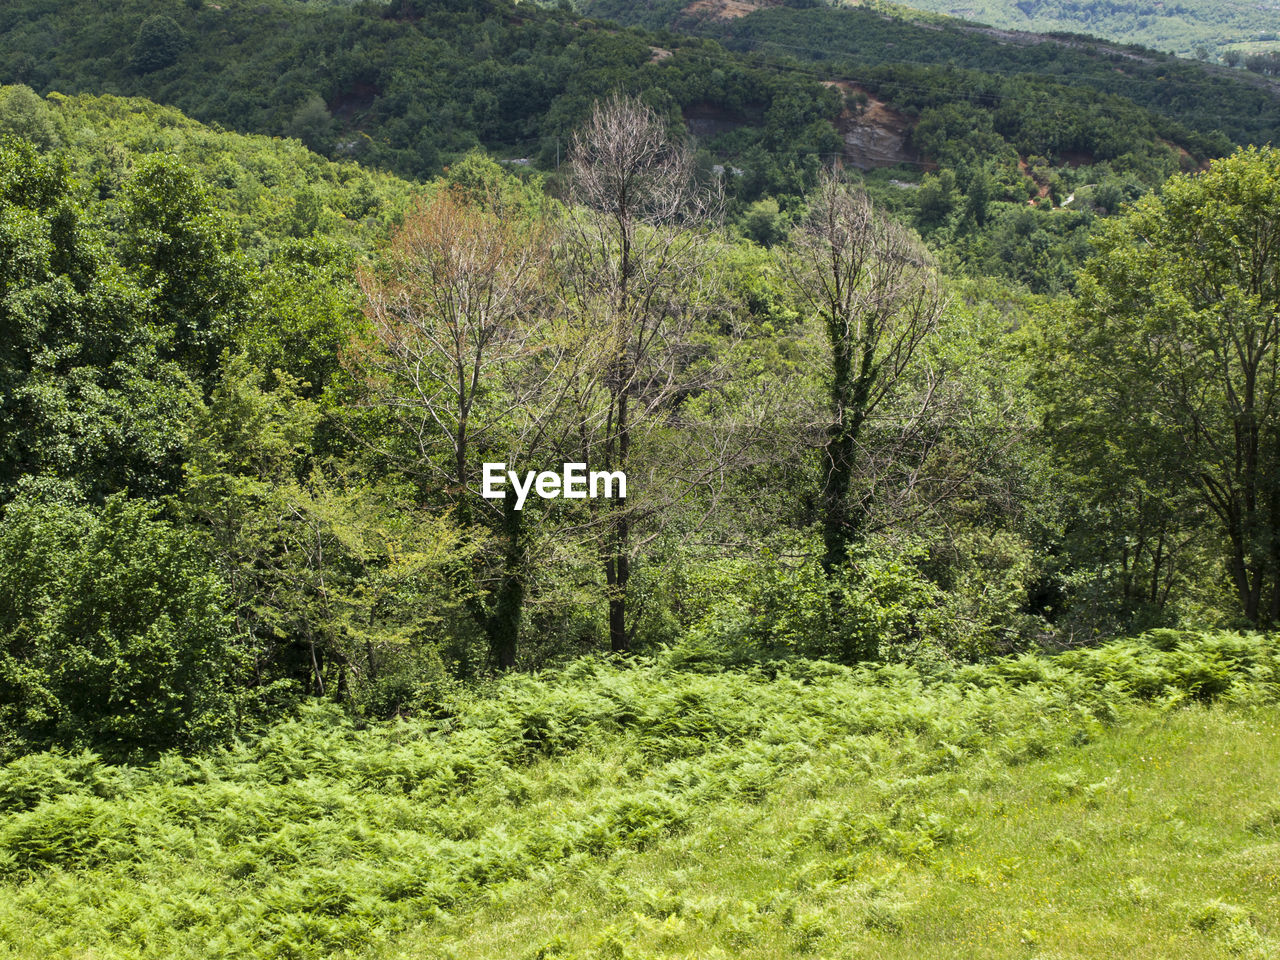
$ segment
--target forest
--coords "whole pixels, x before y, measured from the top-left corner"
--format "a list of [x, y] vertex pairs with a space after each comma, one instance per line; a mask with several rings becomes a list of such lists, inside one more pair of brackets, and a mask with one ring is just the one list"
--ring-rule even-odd
[[[789, 235], [766, 246], [725, 223], [725, 191], [647, 105], [614, 100], [570, 143], [561, 199], [473, 153], [428, 188], [320, 160], [302, 147], [211, 132], [166, 109], [114, 98], [42, 99], [8, 87], [4, 107], [29, 135], [5, 146], [6, 338], [2, 472], [7, 650], [5, 728], [11, 744], [98, 741], [123, 752], [197, 740], [294, 687], [378, 717], [401, 712], [436, 685], [516, 666], [535, 668], [593, 650], [631, 651], [693, 643], [724, 663], [800, 655], [833, 660], [975, 658], [1184, 622], [1263, 626], [1280, 598], [1266, 544], [1279, 519], [1267, 510], [1267, 424], [1258, 424], [1257, 470], [1231, 466], [1231, 402], [1269, 410], [1268, 386], [1245, 368], [1253, 397], [1197, 365], [1179, 374], [1227, 392], [1211, 411], [1164, 391], [1164, 359], [1143, 351], [1163, 336], [1133, 297], [1194, 297], [1197, 286], [1150, 257], [1121, 270], [1118, 252], [1166, 230], [1170, 258], [1206, 246], [1205, 225], [1176, 211], [1236, 193], [1233, 232], [1262, 216], [1278, 162], [1270, 150], [1239, 153], [1103, 222], [1068, 300], [990, 278], [947, 277], [913, 231], [884, 215], [863, 189], [823, 173]], [[626, 501], [545, 502], [524, 510], [478, 496], [485, 461], [538, 470], [573, 461], [629, 475]], [[1221, 282], [1270, 283], [1268, 272], [1237, 279], [1230, 231], [1222, 236]], [[981, 218], [970, 189], [949, 219]], [[112, 593], [90, 586], [121, 558]], [[1168, 325], [1200, 323], [1194, 299]], [[1099, 370], [1123, 370], [1121, 394]], [[74, 637], [91, 646], [67, 659]]]
[[1269, 5], [1232, 0], [1180, 0], [1170, 3], [1157, 0], [912, 0], [906, 6], [962, 18], [1007, 29], [1087, 34], [1202, 59], [1235, 42], [1261, 40], [1274, 41], [1280, 31], [1280, 12]]
[[[389, 4], [121, 0], [91, 17], [86, 4], [19, 0], [0, 14], [0, 343], [0, 960], [35, 957], [925, 957], [1276, 956], [1280, 658], [1280, 162], [1277, 94], [1263, 81], [1137, 48], [1058, 40], [1009, 45], [964, 24], [796, 3], [694, 24], [659, 8], [402, 1]], [[626, 476], [618, 496], [576, 498], [488, 487], [496, 463], [515, 471]], [[897, 157], [863, 164], [855, 141], [875, 124], [902, 131]]]

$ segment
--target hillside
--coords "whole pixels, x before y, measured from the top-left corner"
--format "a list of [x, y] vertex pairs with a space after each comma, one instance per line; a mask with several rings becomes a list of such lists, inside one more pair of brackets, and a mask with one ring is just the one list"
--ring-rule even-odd
[[11, 90], [0, 89], [0, 113], [13, 133], [44, 138], [50, 147], [62, 150], [80, 182], [107, 196], [115, 192], [139, 160], [156, 153], [170, 154], [211, 185], [210, 198], [229, 217], [246, 246], [268, 257], [268, 248], [281, 241], [319, 234], [353, 250], [368, 251], [400, 214], [416, 186], [385, 172], [348, 161], [329, 161], [296, 141], [211, 128], [188, 117], [176, 109], [136, 98], [82, 94], [75, 96], [51, 95], [45, 103], [24, 101], [16, 105]]
[[[755, 139], [766, 142], [782, 159], [822, 149], [808, 129], [816, 118], [834, 112], [816, 81], [757, 68], [704, 41], [672, 41], [660, 57], [656, 40], [639, 32], [603, 28], [561, 10], [501, 0], [469, 0], [441, 5], [410, 0], [396, 4], [313, 4], [282, 0], [229, 0], [225, 3], [172, 4], [158, 0], [130, 0], [107, 11], [87, 0], [50, 5], [39, 0], [19, 0], [0, 9], [0, 83], [24, 83], [38, 92], [136, 95], [177, 108], [193, 118], [243, 132], [295, 137], [322, 154], [418, 177], [435, 175], [451, 160], [479, 144], [508, 157], [533, 158], [548, 167], [568, 148], [568, 136], [600, 93], [620, 84], [647, 88], [670, 112], [700, 102], [745, 115]], [[797, 113], [772, 107], [793, 98], [810, 102], [810, 109]]]
[[[1214, 60], [1229, 48], [1250, 49], [1269, 48], [1280, 38], [1280, 7], [1272, 3], [1250, 3], [1239, 0], [1181, 0], [1172, 4], [1155, 0], [1132, 0], [1128, 2], [1099, 2], [1095, 0], [916, 0], [900, 3], [885, 0], [840, 0], [829, 5], [836, 7], [863, 7], [907, 19], [936, 24], [960, 21], [1006, 30], [1046, 34], [1073, 34], [1137, 46], [1180, 56]], [[687, 16], [731, 20], [770, 6], [813, 7], [819, 3], [785, 3], [780, 0], [667, 0], [656, 4], [651, 1], [635, 4], [642, 10], [665, 9], [668, 17], [681, 10]]]
[[963, 669], [845, 668], [814, 662], [702, 675], [675, 655], [623, 667], [586, 659], [555, 676], [516, 677], [438, 702], [434, 715], [359, 728], [331, 710], [310, 710], [219, 753], [191, 760], [169, 755], [148, 766], [111, 766], [91, 754], [32, 753], [0, 771], [0, 957], [183, 955], [282, 957], [622, 957], [935, 956], [1024, 957], [1031, 951], [1053, 956], [1272, 956], [1280, 938], [1275, 786], [1280, 775], [1280, 649], [1261, 637], [1164, 633], [1053, 659], [1026, 657]]
[[735, 958], [1274, 960], [1280, 956], [1280, 383], [1279, 149], [1238, 146], [1280, 133], [1280, 99], [1267, 79], [1090, 38], [1011, 32], [875, 3], [837, 9], [805, 0], [592, 0], [587, 9], [510, 0], [117, 0], [12, 0], [1, 16], [0, 82], [0, 960], [408, 960], [729, 960]]
[[808, 0], [12, 0], [0, 6], [0, 960], [793, 960], [987, 960], [1280, 960], [1280, 377], [1280, 147], [1280, 104], [1265, 75], [1086, 36], [1012, 31], [871, 0], [836, 7]]
[[[0, 11], [0, 83], [24, 83], [42, 92], [125, 94], [178, 107], [193, 118], [245, 132], [294, 136], [321, 153], [416, 176], [430, 175], [473, 145], [553, 167], [596, 93], [619, 84], [641, 89], [674, 120], [713, 115], [738, 130], [734, 144], [712, 145], [724, 157], [758, 145], [781, 166], [828, 156], [834, 145], [829, 128], [841, 108], [823, 84], [836, 79], [894, 93], [892, 108], [918, 112], [924, 104], [965, 104], [993, 114], [1001, 126], [1029, 124], [1000, 116], [1036, 99], [1063, 125], [1089, 128], [1120, 122], [1128, 145], [1150, 144], [1149, 126], [1200, 156], [1222, 153], [1233, 143], [1267, 143], [1280, 129], [1280, 100], [1265, 86], [1152, 52], [980, 30], [947, 21], [921, 23], [876, 9], [737, 7], [746, 15], [722, 20], [715, 6], [591, 0], [586, 13], [665, 31], [668, 25], [703, 37], [610, 28], [559, 9], [495, 0], [467, 0], [445, 6], [310, 4], [279, 0], [174, 5], [155, 0], [131, 0], [107, 13], [85, 0], [51, 6], [34, 0], [17, 0]], [[1051, 155], [1057, 144], [1042, 130], [1026, 152]], [[966, 71], [959, 79], [940, 70], [944, 65]]]
[[1256, 3], [1243, 0], [1179, 0], [1171, 3], [1158, 0], [1130, 0], [1118, 3], [1101, 0], [921, 0], [910, 0], [907, 6], [1007, 29], [1046, 32], [1065, 32], [1085, 34], [1189, 56], [1202, 49], [1214, 54], [1222, 47], [1246, 41], [1275, 41], [1280, 33], [1280, 7], [1273, 3]]
[[[764, 56], [825, 71], [830, 78], [871, 84], [876, 89], [893, 90], [903, 108], [952, 103], [1010, 113], [1035, 100], [1041, 117], [1073, 113], [1095, 104], [1101, 92], [1148, 110], [1171, 139], [1184, 139], [1177, 126], [1206, 138], [1217, 132], [1233, 143], [1269, 143], [1280, 129], [1280, 98], [1267, 81], [1254, 76], [1184, 60], [1145, 48], [1117, 46], [1083, 37], [1056, 37], [983, 28], [951, 20], [922, 21], [893, 8], [810, 5], [741, 4], [730, 18], [717, 14], [719, 8], [653, 0], [591, 0], [587, 9], [597, 15], [649, 26], [665, 25], [712, 38], [745, 55]], [[1201, 150], [1223, 149], [1205, 140]], [[1092, 117], [1084, 125], [1098, 126]]]
[[[42, 92], [141, 95], [223, 129], [289, 138], [336, 162], [354, 185], [356, 165], [414, 178], [432, 177], [476, 147], [513, 163], [512, 169], [558, 171], [574, 129], [601, 90], [639, 88], [670, 124], [695, 136], [704, 170], [736, 170], [725, 182], [731, 220], [744, 223], [752, 204], [764, 203], [765, 219], [750, 229], [758, 239], [779, 234], [823, 166], [839, 161], [867, 174], [878, 201], [914, 225], [964, 273], [1008, 277], [1043, 293], [1070, 287], [1072, 269], [1088, 251], [1084, 238], [1091, 216], [1110, 213], [1178, 170], [1190, 170], [1242, 143], [1272, 142], [1280, 129], [1280, 98], [1263, 78], [1180, 60], [1148, 50], [988, 29], [881, 5], [854, 8], [736, 5], [730, 18], [718, 5], [592, 0], [584, 12], [640, 25], [624, 29], [558, 8], [473, 0], [448, 5], [303, 4], [287, 0], [167, 6], [156, 0], [132, 0], [102, 17], [96, 6], [19, 1], [0, 11], [0, 80], [21, 81]], [[942, 231], [977, 177], [981, 201], [963, 239]], [[378, 191], [367, 185], [327, 209], [367, 219]], [[253, 216], [277, 219], [324, 188], [296, 187], [283, 206], [278, 195]], [[1027, 203], [1050, 210], [1075, 202], [1071, 217], [1031, 217]], [[1019, 238], [1042, 238], [1030, 249]]]

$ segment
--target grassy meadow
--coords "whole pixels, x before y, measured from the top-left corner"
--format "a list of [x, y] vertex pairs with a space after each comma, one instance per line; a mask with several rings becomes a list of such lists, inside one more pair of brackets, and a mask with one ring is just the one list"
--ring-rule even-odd
[[808, 661], [724, 672], [668, 655], [629, 663], [584, 659], [555, 675], [511, 676], [486, 689], [442, 698], [434, 715], [363, 727], [336, 710], [312, 709], [221, 752], [139, 766], [110, 765], [91, 754], [37, 753], [0, 768], [0, 957], [452, 957], [461, 958], [856, 957], [1268, 957], [1280, 955], [1280, 709], [1280, 644], [1266, 635], [1159, 633], [1056, 657], [1028, 656], [972, 667], [841, 667]]

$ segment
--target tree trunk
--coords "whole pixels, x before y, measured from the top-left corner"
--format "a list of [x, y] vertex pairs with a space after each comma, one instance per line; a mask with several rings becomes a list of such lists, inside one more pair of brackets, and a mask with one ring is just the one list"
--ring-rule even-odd
[[630, 648], [629, 636], [626, 627], [626, 593], [616, 592], [610, 595], [609, 602], [609, 623], [610, 647], [613, 652], [628, 652]]
[[827, 430], [828, 438], [823, 450], [823, 484], [820, 501], [823, 515], [824, 569], [828, 574], [845, 562], [849, 541], [848, 493], [852, 477], [853, 437], [850, 431], [850, 382], [852, 374], [852, 360], [849, 339], [836, 329], [837, 320], [833, 317], [828, 319], [828, 330], [833, 352], [833, 378], [831, 390], [832, 421]]
[[1268, 536], [1269, 546], [1268, 557], [1271, 569], [1271, 592], [1267, 622], [1268, 626], [1274, 627], [1280, 620], [1280, 477], [1275, 476], [1275, 467], [1268, 471], [1267, 484], [1270, 489], [1267, 497], [1268, 513]]
[[522, 514], [515, 509], [515, 493], [508, 488], [503, 504], [504, 509], [501, 529], [504, 541], [504, 554], [502, 578], [496, 592], [494, 608], [486, 623], [486, 631], [492, 660], [499, 669], [508, 670], [515, 666], [522, 615], [522, 608], [526, 585]]
[[820, 500], [823, 512], [824, 570], [829, 574], [847, 561], [849, 546], [855, 541], [865, 521], [866, 507], [862, 505], [855, 509], [849, 498], [857, 457], [857, 445], [874, 377], [872, 367], [874, 360], [870, 350], [864, 347], [856, 377], [853, 368], [853, 344], [832, 320], [828, 327], [833, 350], [833, 379], [831, 391], [833, 415], [823, 453], [823, 486]]
[[610, 649], [615, 652], [626, 652], [630, 650], [630, 632], [627, 621], [627, 587], [629, 579], [629, 558], [626, 551], [629, 534], [629, 523], [623, 516], [618, 522], [612, 555], [606, 560], [606, 581], [608, 589], [608, 606]]
[[1263, 577], [1262, 571], [1250, 570], [1244, 537], [1232, 536], [1232, 554], [1229, 560], [1229, 569], [1246, 618], [1253, 625], [1259, 624], [1261, 592]]
[[[624, 503], [612, 507], [615, 514], [611, 536], [607, 539], [606, 578], [608, 593], [608, 609], [610, 649], [614, 652], [626, 652], [630, 650], [630, 632], [627, 621], [627, 591], [629, 579], [629, 559], [630, 531]], [[629, 395], [631, 370], [624, 361], [616, 374], [618, 392], [615, 399], [617, 451], [616, 466], [609, 457], [607, 469], [626, 470], [630, 445]], [[622, 272], [625, 279], [629, 271], [625, 257]]]

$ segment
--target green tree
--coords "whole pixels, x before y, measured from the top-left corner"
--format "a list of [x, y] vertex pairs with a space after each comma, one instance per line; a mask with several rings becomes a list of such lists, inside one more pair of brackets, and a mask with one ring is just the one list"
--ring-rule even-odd
[[1060, 527], [1055, 554], [1064, 596], [1061, 608], [1049, 611], [1060, 630], [1088, 635], [1140, 629], [1162, 620], [1177, 587], [1183, 585], [1203, 521], [1203, 508], [1182, 474], [1181, 453], [1145, 390], [1135, 388], [1130, 365], [1117, 361], [1109, 348], [1080, 328], [1079, 317], [1067, 318], [1058, 304], [1032, 313], [1027, 353], [1034, 370], [1032, 392], [1041, 405], [1045, 472], [1054, 489], [1044, 491], [1053, 500], [1036, 511], [1042, 522]]
[[216, 569], [227, 588], [229, 613], [248, 660], [247, 681], [261, 695], [279, 681], [298, 682], [313, 694], [367, 702], [367, 686], [404, 673], [402, 664], [420, 661], [424, 649], [441, 640], [439, 626], [449, 621], [453, 601], [441, 567], [466, 560], [469, 554], [447, 523], [422, 516], [393, 485], [370, 482], [347, 463], [321, 460], [314, 449], [321, 404], [304, 396], [305, 386], [279, 369], [269, 375], [244, 356], [225, 356], [216, 388], [194, 415], [180, 516], [209, 533]]
[[107, 254], [119, 236], [96, 229], [93, 216], [74, 202], [66, 170], [21, 143], [0, 144], [0, 501], [14, 493], [20, 477], [53, 474], [79, 485], [86, 494], [97, 497], [128, 488], [136, 494], [172, 492], [179, 469], [185, 418], [193, 396], [188, 376], [158, 351], [148, 292]]
[[161, 155], [142, 160], [121, 194], [124, 224], [121, 248], [124, 261], [151, 295], [162, 355], [176, 360], [210, 389], [223, 351], [230, 346], [248, 311], [248, 272], [226, 220], [216, 211], [207, 188], [190, 169], [169, 156]]
[[185, 32], [172, 18], [163, 14], [154, 14], [141, 23], [135, 42], [129, 51], [129, 65], [132, 70], [141, 74], [150, 73], [173, 64], [187, 47], [189, 40]]
[[21, 742], [92, 743], [115, 753], [147, 752], [204, 742], [226, 731], [233, 718], [233, 685], [237, 678], [237, 657], [230, 643], [223, 588], [198, 537], [152, 516], [152, 506], [116, 495], [95, 511], [50, 493], [28, 492], [7, 506], [0, 527], [0, 726]]
[[965, 214], [979, 229], [987, 224], [989, 206], [991, 195], [991, 180], [987, 167], [979, 166], [970, 171], [967, 187], [965, 191]]
[[948, 169], [936, 174], [926, 174], [916, 194], [916, 224], [923, 231], [929, 231], [945, 225], [957, 205], [956, 180], [954, 173]]
[[1212, 515], [1241, 613], [1253, 624], [1280, 621], [1280, 307], [1280, 150], [1249, 148], [1217, 162], [1202, 175], [1172, 177], [1160, 194], [1146, 197], [1102, 232], [1097, 256], [1087, 267], [1079, 283], [1080, 343], [1094, 363], [1106, 365], [1132, 398], [1127, 416], [1140, 419], [1149, 449], [1134, 451], [1146, 472], [1156, 475], [1172, 470]]
[[770, 196], [750, 204], [739, 220], [739, 225], [744, 235], [762, 246], [771, 247], [785, 240], [788, 233], [786, 217], [781, 214], [777, 200]]
[[299, 105], [294, 112], [285, 130], [286, 135], [302, 141], [308, 148], [319, 153], [328, 153], [332, 147], [334, 131], [333, 119], [323, 99], [317, 93], [310, 93]]
[[54, 114], [48, 105], [30, 87], [19, 85], [0, 88], [0, 137], [10, 135], [27, 140], [44, 152], [59, 145], [60, 139]]

